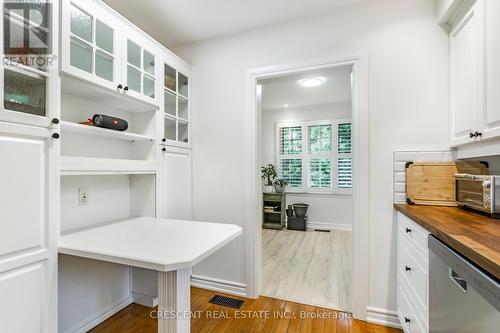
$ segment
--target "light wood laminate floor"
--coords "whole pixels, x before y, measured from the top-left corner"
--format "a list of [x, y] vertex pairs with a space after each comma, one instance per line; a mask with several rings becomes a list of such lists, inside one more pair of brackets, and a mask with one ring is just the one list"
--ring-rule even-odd
[[262, 233], [263, 295], [276, 298], [351, 312], [351, 253], [352, 231], [334, 230], [330, 232], [276, 230], [264, 229]]
[[[197, 333], [204, 332], [209, 333], [402, 333], [402, 331], [351, 319], [350, 315], [327, 309], [266, 297], [260, 297], [255, 300], [236, 297], [245, 301], [241, 308], [236, 311], [232, 309], [212, 304], [207, 302], [217, 293], [203, 289], [191, 288], [191, 303], [192, 311], [199, 314], [191, 320], [191, 333]], [[131, 304], [89, 332], [94, 333], [157, 333], [157, 320], [154, 319], [157, 308], [151, 308], [135, 304]], [[241, 313], [252, 314], [243, 319]], [[287, 313], [286, 316], [273, 315], [279, 313]], [[214, 313], [219, 313], [219, 317], [215, 318]]]

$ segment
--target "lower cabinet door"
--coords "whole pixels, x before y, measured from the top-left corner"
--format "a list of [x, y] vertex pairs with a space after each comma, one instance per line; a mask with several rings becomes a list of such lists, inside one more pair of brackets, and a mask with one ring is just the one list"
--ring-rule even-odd
[[0, 123], [0, 262], [0, 332], [47, 333], [56, 331], [55, 321], [56, 317], [56, 257], [55, 237], [51, 237], [50, 222], [55, 220], [49, 202], [53, 189], [49, 187], [49, 177], [55, 187], [59, 184], [55, 179], [56, 172], [49, 176], [56, 169], [52, 138], [49, 129]]
[[161, 206], [160, 209], [160, 217], [174, 219], [185, 219], [190, 220], [192, 217], [192, 194], [191, 185], [192, 181], [191, 164], [191, 150], [172, 147], [164, 147], [165, 151], [162, 152], [160, 178], [160, 190], [159, 188]]

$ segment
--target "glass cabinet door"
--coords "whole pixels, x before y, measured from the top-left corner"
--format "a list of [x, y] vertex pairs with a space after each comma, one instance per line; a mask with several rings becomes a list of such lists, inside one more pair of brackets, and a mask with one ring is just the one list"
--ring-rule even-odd
[[118, 37], [118, 31], [114, 28], [114, 24], [108, 17], [101, 17], [97, 14], [95, 9], [92, 11], [88, 3], [75, 0], [73, 1], [63, 1], [62, 15], [63, 61], [63, 70], [77, 76], [102, 85], [115, 89], [118, 83], [117, 62], [119, 61], [118, 57], [119, 43], [117, 43]]
[[189, 86], [188, 77], [165, 63], [164, 68], [164, 115], [165, 119], [164, 124], [164, 140], [162, 140], [168, 144], [182, 146], [188, 146], [190, 143], [190, 126], [189, 103]]
[[128, 90], [141, 96], [154, 100], [156, 99], [155, 61], [155, 56], [150, 52], [142, 47], [137, 43], [127, 38], [126, 51], [127, 58], [126, 69], [127, 84]]
[[[9, 2], [5, 1], [0, 4], [0, 12], [3, 19], [3, 33], [0, 37], [0, 43], [2, 43], [4, 56], [0, 65], [0, 72], [2, 83], [0, 93], [0, 121], [4, 121], [45, 127], [49, 125], [49, 116], [56, 116], [55, 111], [49, 108], [48, 91], [51, 77], [55, 77], [57, 65], [54, 61], [52, 50], [53, 45], [51, 28], [52, 24], [52, 7], [47, 5], [46, 1], [41, 0], [35, 3], [26, 1]], [[30, 21], [33, 12], [39, 14], [43, 22], [41, 24]], [[38, 40], [34, 44], [28, 36], [35, 35]]]

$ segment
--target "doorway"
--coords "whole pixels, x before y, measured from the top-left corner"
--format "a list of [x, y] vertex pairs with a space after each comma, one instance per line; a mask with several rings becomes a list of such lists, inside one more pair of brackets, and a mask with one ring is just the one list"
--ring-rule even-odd
[[263, 202], [261, 174], [263, 142], [262, 135], [262, 86], [258, 83], [265, 80], [281, 78], [331, 68], [345, 66], [351, 66], [352, 70], [352, 162], [352, 176], [351, 193], [353, 205], [352, 210], [351, 266], [352, 270], [350, 285], [351, 310], [355, 319], [366, 319], [366, 309], [368, 294], [368, 164], [368, 121], [367, 98], [367, 60], [365, 56], [358, 56], [349, 58], [305, 63], [294, 65], [278, 66], [261, 69], [253, 70], [248, 73], [249, 92], [249, 108], [247, 113], [249, 128], [248, 138], [250, 147], [248, 157], [249, 164], [247, 190], [248, 198], [246, 210], [247, 214], [247, 258], [248, 296], [255, 298], [262, 294], [263, 290], [262, 231], [262, 222]]
[[263, 167], [262, 270], [262, 295], [307, 304], [351, 312], [351, 291], [352, 237], [352, 147], [351, 140], [352, 118], [352, 65], [344, 65], [301, 72], [275, 78], [258, 80], [262, 92], [261, 105], [261, 158]]

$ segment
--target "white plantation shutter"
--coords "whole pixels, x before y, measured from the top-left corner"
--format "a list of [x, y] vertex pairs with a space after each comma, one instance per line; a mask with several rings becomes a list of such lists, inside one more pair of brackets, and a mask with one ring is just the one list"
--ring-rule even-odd
[[352, 189], [352, 153], [351, 130], [352, 126], [350, 122], [339, 122], [338, 125], [338, 148], [337, 171], [338, 187], [341, 189]]
[[331, 159], [309, 159], [309, 187], [314, 189], [315, 188], [332, 189], [332, 172]]
[[352, 186], [352, 159], [350, 158], [339, 158], [338, 161], [338, 187], [341, 189], [350, 189]]
[[302, 159], [281, 159], [281, 162], [279, 166], [280, 172], [280, 177], [287, 182], [289, 187], [294, 188], [302, 188], [302, 172], [303, 174], [302, 165]]
[[288, 184], [288, 188], [297, 191], [302, 189], [303, 185], [303, 157], [302, 159], [303, 151], [303, 129], [301, 125], [291, 125], [287, 126], [279, 126], [277, 131], [278, 133], [278, 145], [277, 149], [278, 153], [278, 171], [279, 177], [286, 181]]
[[321, 121], [319, 122], [308, 122], [307, 126], [308, 130], [308, 153], [307, 157], [308, 163], [308, 187], [310, 191], [321, 191], [332, 192], [332, 171], [333, 149], [333, 141], [332, 124], [328, 121]]
[[287, 191], [295, 192], [346, 193], [350, 193], [352, 185], [351, 119], [338, 119], [334, 120], [279, 123], [276, 128], [276, 140], [277, 162], [279, 177], [283, 178], [288, 184]]

